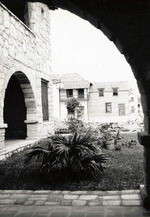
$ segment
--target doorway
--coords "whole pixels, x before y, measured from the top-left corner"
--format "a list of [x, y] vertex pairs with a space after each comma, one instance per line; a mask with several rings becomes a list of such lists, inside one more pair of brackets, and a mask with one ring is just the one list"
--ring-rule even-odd
[[24, 95], [21, 88], [19, 83], [17, 79], [13, 74], [10, 79], [6, 90], [4, 102], [4, 124], [5, 122], [8, 126], [6, 129], [5, 135], [5, 139], [25, 139], [27, 136], [27, 130], [25, 122], [26, 118], [26, 112], [27, 114], [26, 107], [24, 97]]

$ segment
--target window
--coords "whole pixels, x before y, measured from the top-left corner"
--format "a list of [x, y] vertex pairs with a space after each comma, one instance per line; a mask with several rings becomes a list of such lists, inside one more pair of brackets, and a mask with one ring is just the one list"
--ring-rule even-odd
[[118, 96], [118, 88], [113, 88], [113, 96]]
[[67, 88], [66, 93], [67, 98], [73, 97], [73, 89], [68, 89]]
[[131, 106], [131, 113], [135, 113], [135, 107], [133, 106]]
[[119, 116], [124, 116], [125, 114], [125, 104], [118, 104]]
[[106, 103], [105, 104], [105, 109], [106, 113], [111, 113], [112, 111], [112, 106], [110, 102]]
[[78, 97], [79, 99], [83, 99], [84, 97], [84, 89], [78, 89]]
[[102, 96], [104, 96], [104, 89], [102, 88], [100, 89], [99, 90], [99, 94], [100, 98]]
[[41, 82], [41, 87], [42, 101], [42, 105], [43, 119], [44, 121], [49, 120], [48, 104], [48, 82], [42, 79]]

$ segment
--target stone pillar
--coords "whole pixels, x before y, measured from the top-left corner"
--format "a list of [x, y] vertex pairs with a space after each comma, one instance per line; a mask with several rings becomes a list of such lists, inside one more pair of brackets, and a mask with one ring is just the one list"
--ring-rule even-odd
[[2, 149], [3, 150], [5, 147], [4, 143], [5, 139], [5, 128], [7, 128], [7, 124], [1, 124], [0, 127], [0, 153]]
[[27, 138], [25, 139], [30, 140], [37, 140], [39, 136], [38, 135], [38, 121], [30, 121], [26, 120], [25, 122], [27, 125]]
[[145, 186], [143, 198], [143, 205], [146, 209], [150, 209], [150, 134], [149, 134], [145, 132], [139, 132], [138, 134], [138, 138], [140, 143], [144, 148], [144, 186]]

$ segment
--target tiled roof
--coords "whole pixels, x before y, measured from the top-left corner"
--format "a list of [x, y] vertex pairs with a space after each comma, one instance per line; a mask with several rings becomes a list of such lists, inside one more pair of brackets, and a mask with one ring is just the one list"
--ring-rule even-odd
[[104, 91], [112, 91], [112, 88], [119, 88], [119, 90], [129, 90], [129, 86], [127, 81], [119, 81], [115, 82], [97, 82], [93, 83], [92, 88], [91, 86], [91, 90], [103, 88], [106, 90]]
[[89, 88], [90, 84], [90, 82], [89, 82], [81, 77], [81, 76], [76, 73], [71, 73], [73, 74], [69, 73], [71, 74], [67, 73], [69, 74], [64, 74], [60, 75], [58, 74], [53, 76], [54, 79], [60, 79], [62, 84], [63, 84], [63, 89], [74, 89], [85, 88]]

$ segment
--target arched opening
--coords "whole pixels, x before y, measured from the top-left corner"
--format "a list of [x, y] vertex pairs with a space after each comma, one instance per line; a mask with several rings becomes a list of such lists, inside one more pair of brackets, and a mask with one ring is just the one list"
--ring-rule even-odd
[[27, 131], [25, 122], [26, 118], [26, 115], [27, 111], [25, 103], [24, 96], [23, 92], [17, 79], [13, 74], [10, 79], [6, 90], [4, 104], [4, 122], [7, 123], [8, 127], [6, 129], [5, 135], [5, 139], [25, 139], [27, 136]]
[[16, 71], [10, 78], [8, 82], [5, 94], [4, 103], [4, 121], [8, 126], [6, 129], [5, 135], [5, 139], [27, 139], [25, 138], [32, 139], [33, 136], [34, 138], [37, 131], [37, 127], [35, 126], [37, 122], [36, 117], [36, 105], [34, 93], [29, 79], [28, 78], [25, 74], [19, 71]]

